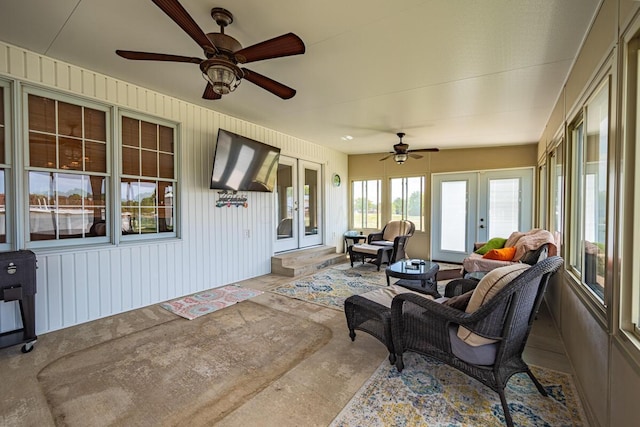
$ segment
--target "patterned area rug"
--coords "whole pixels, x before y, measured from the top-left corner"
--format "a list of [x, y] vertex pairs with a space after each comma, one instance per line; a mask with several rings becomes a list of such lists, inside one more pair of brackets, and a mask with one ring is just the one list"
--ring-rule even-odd
[[198, 317], [215, 311], [263, 293], [262, 291], [240, 287], [235, 285], [230, 285], [213, 289], [161, 304], [161, 307], [187, 319], [192, 320]]
[[[352, 268], [349, 263], [343, 263], [325, 269], [320, 272], [283, 284], [278, 284], [271, 288], [271, 292], [341, 310], [343, 309], [345, 299], [352, 295], [358, 295], [387, 285], [383, 266], [379, 272], [375, 265], [369, 263], [361, 264], [355, 264]], [[438, 289], [440, 293], [444, 294], [445, 285], [452, 279], [438, 280]], [[444, 268], [455, 269], [460, 267], [454, 264], [448, 264]], [[394, 283], [399, 279], [391, 278], [390, 284]]]
[[275, 285], [270, 291], [275, 293], [341, 310], [343, 309], [345, 299], [352, 295], [361, 294], [387, 285], [384, 271], [376, 272], [376, 267], [370, 264], [357, 265], [351, 268], [349, 264], [342, 264], [324, 270], [318, 273], [298, 279], [288, 283]]
[[[470, 377], [434, 359], [408, 351], [405, 355], [405, 368], [401, 374], [385, 360], [332, 423], [330, 427], [363, 426], [448, 426], [505, 426], [504, 415], [498, 394]], [[532, 371], [548, 392], [549, 397], [542, 397], [526, 374], [516, 374], [510, 380], [505, 392], [515, 426], [586, 426], [585, 417], [570, 375], [552, 370], [531, 366]]]

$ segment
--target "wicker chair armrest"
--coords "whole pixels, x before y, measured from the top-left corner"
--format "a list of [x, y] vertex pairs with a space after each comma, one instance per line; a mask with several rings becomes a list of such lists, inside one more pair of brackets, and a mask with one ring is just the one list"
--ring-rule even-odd
[[[453, 308], [415, 294], [398, 294], [392, 301], [391, 313], [392, 323], [402, 324], [402, 312], [405, 300], [424, 309], [425, 322], [433, 323], [433, 327], [442, 327], [442, 325], [454, 324], [463, 326], [479, 335], [489, 338], [495, 339], [499, 339], [502, 332], [502, 327], [507, 307], [507, 301], [493, 301], [493, 304], [489, 304], [492, 300], [488, 302], [473, 313], [467, 313], [458, 309]], [[498, 300], [503, 300], [503, 298], [498, 298]]]
[[403, 240], [407, 240], [408, 238], [412, 237], [412, 235], [406, 234], [404, 235], [399, 235], [394, 238], [394, 242]]
[[405, 293], [394, 296], [392, 303], [391, 310], [392, 319], [400, 318], [402, 315], [403, 306], [405, 301], [407, 301], [423, 308], [431, 315], [443, 318], [446, 321], [459, 324], [468, 322], [469, 314], [462, 311], [442, 304], [430, 299], [411, 293]]
[[383, 233], [381, 232], [377, 232], [375, 233], [371, 233], [369, 234], [367, 239], [367, 243], [371, 243], [372, 241], [376, 241], [383, 240]]

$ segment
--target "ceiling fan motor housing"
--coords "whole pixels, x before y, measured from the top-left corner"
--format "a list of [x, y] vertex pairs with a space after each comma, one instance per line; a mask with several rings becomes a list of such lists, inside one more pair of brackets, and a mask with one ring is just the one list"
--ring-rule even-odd
[[[206, 33], [207, 37], [209, 38], [219, 51], [219, 55], [223, 55], [231, 60], [235, 62], [235, 57], [233, 53], [242, 49], [242, 45], [234, 38], [228, 35], [221, 33]], [[215, 57], [215, 54], [210, 55]]]

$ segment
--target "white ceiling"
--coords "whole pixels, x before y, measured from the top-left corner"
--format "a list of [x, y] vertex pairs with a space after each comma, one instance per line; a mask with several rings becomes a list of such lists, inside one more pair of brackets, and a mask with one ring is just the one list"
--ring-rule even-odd
[[[119, 49], [204, 57], [199, 46], [150, 0], [3, 0], [0, 4], [0, 40], [148, 88], [350, 154], [389, 151], [397, 141], [396, 132], [404, 131], [411, 149], [432, 147], [447, 148], [532, 143], [539, 139], [578, 50], [601, 0], [244, 0], [180, 0], [182, 4], [205, 33], [219, 31], [210, 14], [211, 7], [223, 7], [234, 13], [234, 22], [225, 30], [245, 47], [293, 31], [305, 41], [306, 54], [247, 64], [250, 68], [298, 90], [296, 97], [284, 101], [245, 80], [235, 92], [215, 101], [201, 99], [205, 84], [197, 65], [183, 63], [128, 61], [113, 53]], [[345, 142], [340, 137], [351, 134], [355, 139]]]

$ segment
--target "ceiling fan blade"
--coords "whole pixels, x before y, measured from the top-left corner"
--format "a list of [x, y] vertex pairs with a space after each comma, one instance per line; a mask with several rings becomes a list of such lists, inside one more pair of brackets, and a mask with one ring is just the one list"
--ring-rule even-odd
[[176, 23], [206, 52], [217, 53], [218, 51], [211, 41], [184, 8], [177, 0], [151, 0]]
[[409, 150], [409, 151], [414, 153], [417, 152], [437, 152], [440, 150], [437, 148], [427, 148], [425, 149], [421, 149]]
[[193, 57], [188, 57], [176, 55], [142, 52], [123, 50], [116, 50], [116, 54], [126, 59], [133, 60], [150, 60], [161, 61], [184, 62], [189, 63], [200, 64], [203, 60], [199, 58]]
[[305, 53], [305, 46], [302, 40], [296, 34], [289, 33], [242, 49], [234, 53], [238, 62], [242, 63], [246, 63], [268, 59], [301, 54]]
[[409, 156], [413, 158], [418, 159], [423, 158], [423, 156], [418, 154], [415, 154], [412, 152], [407, 154], [409, 155]]
[[380, 159], [379, 160], [379, 161], [383, 161], [393, 156], [396, 153], [392, 153]]
[[291, 99], [296, 93], [297, 91], [285, 85], [260, 74], [242, 67], [244, 74], [244, 79], [249, 81], [283, 99]]
[[207, 83], [207, 85], [203, 94], [202, 97], [204, 99], [216, 100], [221, 98], [222, 96], [221, 95], [214, 92], [211, 83]]

